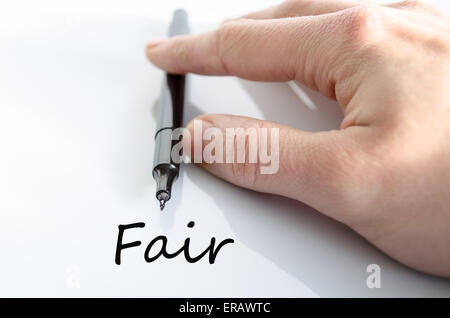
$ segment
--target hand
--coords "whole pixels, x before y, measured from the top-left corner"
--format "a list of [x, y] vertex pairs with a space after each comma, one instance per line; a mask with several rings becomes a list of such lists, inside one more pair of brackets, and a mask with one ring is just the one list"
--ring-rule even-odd
[[232, 75], [256, 81], [298, 81], [330, 98], [337, 100], [345, 116], [339, 130], [315, 133], [305, 132], [272, 122], [228, 115], [204, 115], [199, 118], [223, 130], [228, 127], [280, 127], [280, 169], [276, 175], [259, 174], [258, 164], [201, 164], [207, 171], [234, 184], [259, 191], [282, 195], [304, 202], [326, 215], [346, 224], [393, 258], [415, 269], [438, 275], [450, 276], [450, 19], [429, 6], [416, 1], [406, 1], [383, 6], [354, 0], [291, 0], [271, 8], [226, 21], [219, 29], [204, 34], [183, 36], [148, 43], [146, 51], [148, 60], [172, 74], [191, 72], [209, 75]]

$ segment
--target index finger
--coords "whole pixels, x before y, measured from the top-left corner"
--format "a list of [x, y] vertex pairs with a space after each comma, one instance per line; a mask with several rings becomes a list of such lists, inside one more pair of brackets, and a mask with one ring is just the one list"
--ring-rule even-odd
[[[228, 23], [213, 31], [197, 35], [188, 35], [171, 38], [158, 43], [150, 43], [146, 51], [148, 59], [157, 66], [171, 73], [185, 73], [190, 72], [208, 75], [233, 75], [250, 80], [269, 81], [282, 81], [297, 80], [314, 89], [321, 89], [333, 82], [333, 66], [348, 46], [353, 35], [348, 31], [354, 29], [350, 17], [353, 13], [343, 13], [353, 8], [335, 13], [316, 16], [263, 20], [239, 20]], [[328, 92], [328, 96], [334, 92]]]

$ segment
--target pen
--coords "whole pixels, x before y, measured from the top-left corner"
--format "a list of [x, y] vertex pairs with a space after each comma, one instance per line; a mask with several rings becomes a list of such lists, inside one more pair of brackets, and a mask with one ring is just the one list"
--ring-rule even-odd
[[[173, 74], [166, 73], [163, 79], [161, 95], [158, 104], [158, 108], [157, 127], [155, 137], [155, 148], [153, 168], [153, 177], [156, 182], [156, 197], [159, 202], [161, 211], [164, 209], [165, 205], [172, 195], [172, 185], [179, 175], [180, 164], [174, 161], [171, 157], [171, 153], [174, 142], [172, 139], [172, 134], [173, 130], [182, 126], [182, 122], [185, 99], [185, 75]], [[172, 21], [169, 30], [169, 36], [174, 36], [189, 33], [187, 12], [179, 9], [174, 12]]]

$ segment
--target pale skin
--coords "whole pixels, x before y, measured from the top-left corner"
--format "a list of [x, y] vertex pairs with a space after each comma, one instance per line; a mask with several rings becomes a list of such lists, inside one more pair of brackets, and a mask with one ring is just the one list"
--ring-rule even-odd
[[262, 192], [277, 194], [304, 202], [324, 214], [347, 225], [394, 259], [417, 270], [436, 275], [450, 277], [450, 19], [438, 10], [418, 1], [405, 1], [388, 5], [380, 5], [354, 0], [290, 0], [270, 8], [225, 21], [218, 29], [202, 34], [182, 36], [150, 42], [146, 49], [147, 58], [157, 66], [171, 73], [195, 73], [209, 75], [232, 75], [255, 81], [284, 81], [295, 80], [339, 102], [344, 115], [340, 130], [313, 133], [302, 131], [273, 122], [222, 114], [207, 114], [198, 118], [224, 130], [228, 127], [278, 127], [280, 131], [280, 170], [274, 175], [259, 174], [258, 164], [201, 164], [207, 171], [236, 185]]

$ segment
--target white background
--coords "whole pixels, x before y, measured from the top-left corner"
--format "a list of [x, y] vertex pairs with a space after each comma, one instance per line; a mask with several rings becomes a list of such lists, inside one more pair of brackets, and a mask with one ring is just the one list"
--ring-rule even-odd
[[[154, 197], [154, 182], [151, 175], [155, 123], [153, 107], [159, 93], [162, 73], [145, 60], [143, 49], [147, 40], [164, 36], [173, 9], [183, 7], [189, 11], [193, 32], [211, 29], [223, 19], [276, 3], [268, 0], [242, 1], [41, 1], [1, 1], [0, 9], [0, 296], [128, 296], [232, 297], [271, 296], [450, 296], [450, 281], [417, 273], [391, 260], [345, 227], [294, 201], [241, 189], [216, 179], [195, 167], [185, 166], [166, 211], [161, 215]], [[204, 112], [223, 112], [270, 119], [302, 129], [314, 131], [338, 127], [341, 116], [338, 106], [311, 91], [305, 90], [318, 109], [310, 112], [287, 85], [278, 83], [255, 83], [229, 78], [190, 76], [190, 107], [186, 111], [186, 120]], [[206, 259], [190, 265], [182, 257], [146, 264], [143, 257], [145, 244], [160, 233], [169, 237], [169, 250], [179, 249], [186, 237], [192, 237], [192, 253], [205, 249], [212, 235], [218, 239], [233, 238], [236, 243], [225, 247], [219, 254], [216, 264], [210, 265]], [[143, 246], [122, 252], [122, 266], [115, 265], [114, 258], [118, 224], [145, 222], [146, 228], [126, 231], [124, 241], [142, 240]], [[366, 285], [366, 267], [373, 263], [381, 265], [381, 289], [368, 289]], [[192, 230], [185, 226], [191, 219], [197, 223]], [[432, 1], [448, 8], [449, 1]]]

